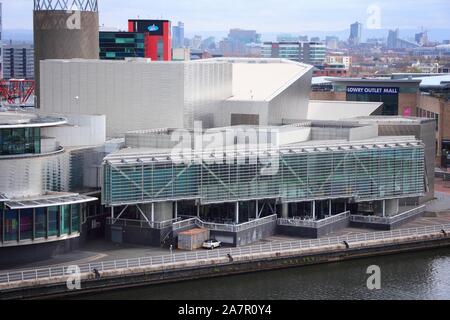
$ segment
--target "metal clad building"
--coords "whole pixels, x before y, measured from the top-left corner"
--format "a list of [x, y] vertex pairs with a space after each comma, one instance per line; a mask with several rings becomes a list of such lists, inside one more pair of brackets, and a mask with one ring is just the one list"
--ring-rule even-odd
[[42, 108], [47, 112], [54, 112], [68, 114], [105, 114], [107, 121], [107, 136], [117, 137], [131, 130], [165, 127], [192, 128], [194, 119], [212, 119], [215, 111], [219, 109], [222, 101], [232, 95], [230, 83], [232, 75], [231, 65], [225, 62], [214, 61], [208, 62], [156, 62], [138, 59], [134, 61], [80, 60], [48, 60], [42, 62], [42, 79], [44, 83], [41, 98]]
[[99, 55], [99, 21], [97, 0], [60, 1], [40, 0], [34, 0], [34, 13], [33, 17], [34, 23], [35, 66], [36, 89], [37, 101], [39, 108], [40, 84], [40, 61], [47, 59], [69, 59], [73, 58], [98, 59]]
[[223, 58], [184, 62], [150, 61], [146, 59], [130, 59], [123, 61], [91, 60], [49, 60], [41, 62], [43, 84], [41, 98], [42, 111], [69, 114], [105, 114], [107, 121], [107, 136], [112, 137], [121, 136], [128, 131], [166, 127], [183, 128], [194, 128], [194, 121], [201, 121], [204, 128], [218, 127], [236, 124], [256, 124], [260, 125], [281, 124], [284, 119], [303, 119], [307, 118], [309, 85], [312, 75], [311, 66], [280, 59], [228, 59]]

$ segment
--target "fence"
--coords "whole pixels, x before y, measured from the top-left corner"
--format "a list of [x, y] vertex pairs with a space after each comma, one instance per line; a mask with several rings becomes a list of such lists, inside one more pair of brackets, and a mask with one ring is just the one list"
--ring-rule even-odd
[[373, 223], [386, 224], [391, 224], [404, 220], [422, 213], [425, 212], [426, 207], [424, 204], [423, 206], [417, 207], [397, 215], [388, 217], [371, 216], [355, 215], [351, 215], [350, 217], [350, 221], [357, 222]]
[[277, 215], [275, 214], [270, 216], [259, 219], [254, 220], [240, 224], [222, 224], [207, 222], [202, 221], [200, 218], [196, 217], [180, 221], [173, 224], [173, 230], [179, 230], [183, 228], [189, 227], [193, 227], [195, 226], [205, 228], [210, 230], [219, 231], [232, 232], [234, 233], [250, 229], [251, 228], [269, 223], [277, 220]]
[[[372, 240], [378, 240], [409, 236], [417, 236], [444, 232], [450, 234], [450, 224], [445, 225], [431, 226], [407, 229], [403, 229], [381, 232], [376, 232], [359, 234], [328, 238], [295, 241], [291, 242], [273, 242], [266, 244], [235, 248], [199, 251], [154, 257], [148, 257], [98, 262], [78, 266], [82, 274], [91, 273], [95, 268], [99, 271], [110, 271], [136, 267], [163, 266], [170, 263], [184, 262], [225, 257], [229, 254], [233, 257], [261, 253], [272, 253], [295, 249], [317, 248], [317, 247], [340, 244], [345, 241], [349, 244], [359, 242], [366, 242]], [[28, 280], [32, 280], [70, 275], [70, 266], [59, 266], [57, 267], [52, 267], [8, 272], [0, 275], [0, 284]]]
[[[107, 220], [107, 224], [109, 225], [122, 226], [124, 227], [129, 226], [141, 228], [146, 229], [152, 228], [153, 229], [164, 229], [171, 226], [175, 223], [180, 220], [180, 218], [159, 222], [149, 222], [145, 220], [120, 219], [113, 219], [108, 216]], [[115, 222], [113, 223], [112, 224], [112, 219]]]
[[292, 219], [288, 219], [284, 218], [278, 219], [278, 224], [280, 225], [291, 226], [306, 227], [313, 228], [318, 228], [338, 222], [349, 218], [350, 214], [350, 211], [348, 211], [320, 220], [316, 221], [310, 220]]

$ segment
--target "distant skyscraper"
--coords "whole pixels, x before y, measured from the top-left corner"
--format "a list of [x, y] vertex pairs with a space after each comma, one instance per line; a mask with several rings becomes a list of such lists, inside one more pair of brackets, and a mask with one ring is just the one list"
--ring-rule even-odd
[[192, 40], [192, 49], [200, 49], [201, 47], [202, 41], [202, 37], [199, 35], [195, 35]]
[[420, 46], [417, 43], [411, 42], [400, 38], [399, 30], [398, 28], [395, 30], [389, 30], [387, 42], [387, 48], [390, 49], [401, 49], [416, 48]]
[[388, 35], [387, 44], [387, 48], [390, 49], [395, 49], [397, 48], [397, 44], [399, 37], [399, 29], [395, 29], [397, 30], [389, 30]]
[[352, 45], [358, 45], [361, 43], [362, 39], [362, 30], [363, 26], [362, 23], [356, 22], [353, 24], [351, 24], [350, 28], [350, 32], [349, 43]]
[[415, 34], [415, 39], [416, 43], [422, 46], [426, 46], [428, 43], [428, 36], [427, 31], [422, 31], [422, 32]]
[[184, 36], [185, 38], [184, 31], [184, 23], [182, 22], [178, 22], [178, 25], [173, 27], [172, 30], [172, 44], [173, 48], [180, 48], [184, 47]]
[[206, 50], [212, 50], [216, 49], [216, 42], [214, 37], [208, 37], [202, 41], [201, 49]]
[[254, 30], [230, 29], [228, 36], [221, 44], [221, 48], [224, 55], [229, 56], [242, 56], [247, 54], [247, 44], [256, 43], [260, 43], [261, 35]]

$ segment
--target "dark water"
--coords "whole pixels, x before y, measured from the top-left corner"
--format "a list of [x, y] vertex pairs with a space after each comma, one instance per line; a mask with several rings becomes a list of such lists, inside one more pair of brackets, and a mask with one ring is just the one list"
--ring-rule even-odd
[[[370, 258], [329, 264], [295, 268], [203, 280], [189, 281], [171, 284], [150, 286], [81, 297], [83, 299], [175, 299], [187, 300], [194, 299], [207, 300], [236, 299], [241, 300], [256, 299], [378, 299], [450, 299], [450, 249], [437, 250]], [[366, 272], [369, 265], [378, 265], [381, 269], [381, 289], [371, 291], [367, 289], [366, 283], [369, 276]]]

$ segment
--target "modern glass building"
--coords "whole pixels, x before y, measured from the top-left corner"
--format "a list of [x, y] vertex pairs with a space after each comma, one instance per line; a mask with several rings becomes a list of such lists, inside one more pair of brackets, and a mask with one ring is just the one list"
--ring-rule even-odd
[[126, 58], [145, 57], [145, 33], [129, 32], [100, 32], [100, 59], [115, 60], [122, 60]]
[[17, 201], [10, 201], [4, 198], [0, 205], [0, 246], [5, 246], [29, 243], [44, 242], [54, 240], [59, 240], [74, 236], [79, 236], [81, 231], [81, 222], [85, 208], [84, 202], [93, 201], [89, 197], [77, 196], [60, 196], [56, 195], [53, 197], [49, 196], [35, 200]]
[[284, 147], [277, 151], [271, 166], [277, 168], [273, 174], [264, 174], [266, 166], [261, 158], [264, 154], [259, 155], [243, 150], [229, 155], [213, 154], [195, 154], [195, 160], [186, 164], [180, 164], [168, 154], [144, 154], [137, 156], [111, 156], [105, 159], [104, 168], [103, 202], [109, 206], [168, 201], [197, 200], [202, 204], [206, 204], [254, 200], [259, 199], [278, 199], [282, 202], [301, 202], [330, 199], [345, 199], [357, 202], [419, 196], [424, 193], [424, 149], [422, 144], [416, 141], [406, 141], [398, 143], [344, 144], [334, 146]]
[[7, 155], [34, 154], [40, 154], [41, 148], [41, 139], [40, 128], [20, 128], [4, 129], [0, 129], [0, 156]]
[[[82, 221], [86, 215], [86, 204], [96, 200], [97, 198], [77, 193], [70, 192], [70, 186], [75, 178], [71, 171], [71, 153], [61, 146], [60, 141], [66, 139], [58, 134], [66, 132], [70, 126], [65, 118], [43, 116], [22, 112], [2, 112], [0, 114], [0, 255], [6, 258], [9, 254], [2, 250], [13, 247], [27, 248], [22, 251], [17, 249], [14, 256], [9, 257], [11, 261], [23, 254], [39, 257], [45, 257], [49, 245], [51, 253], [61, 242], [63, 247], [72, 247], [64, 242], [79, 239]], [[33, 245], [46, 246], [37, 248]]]

